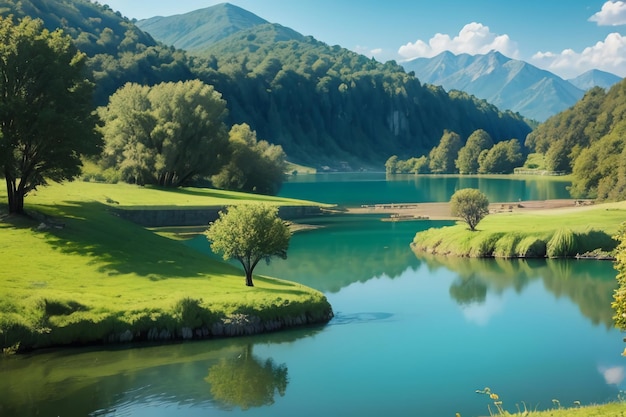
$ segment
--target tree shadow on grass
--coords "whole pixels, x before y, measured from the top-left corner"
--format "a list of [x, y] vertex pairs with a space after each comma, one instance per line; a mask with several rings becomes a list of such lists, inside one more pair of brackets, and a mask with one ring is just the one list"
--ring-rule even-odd
[[105, 274], [114, 275], [133, 273], [156, 281], [169, 278], [190, 278], [203, 276], [210, 267], [212, 273], [236, 273], [232, 266], [216, 262], [201, 253], [191, 250], [181, 243], [160, 236], [138, 225], [119, 217], [104, 204], [96, 202], [67, 202], [54, 208], [57, 212], [57, 219], [63, 222], [63, 228], [50, 228], [44, 231], [47, 235], [49, 244], [57, 250], [65, 254], [81, 256], [93, 259], [89, 262], [103, 265], [98, 269]]

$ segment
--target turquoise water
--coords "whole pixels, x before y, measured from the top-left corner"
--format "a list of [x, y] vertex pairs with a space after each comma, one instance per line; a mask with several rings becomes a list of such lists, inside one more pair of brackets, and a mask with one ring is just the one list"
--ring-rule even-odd
[[[615, 285], [613, 264], [602, 261], [500, 260], [417, 258], [407, 246], [417, 229], [441, 225], [436, 222], [382, 222], [376, 215], [308, 219], [325, 227], [293, 235], [288, 258], [259, 266], [257, 272], [301, 282], [324, 291], [337, 315], [328, 325], [245, 338], [184, 343], [163, 346], [50, 352], [0, 361], [0, 416], [105, 416], [407, 416], [486, 416], [491, 399], [474, 391], [488, 387], [498, 394], [508, 412], [517, 411], [517, 406], [542, 409], [553, 407], [553, 398], [565, 406], [577, 401], [586, 404], [614, 400], [626, 386], [626, 359], [620, 355], [624, 347], [623, 335], [612, 327], [610, 302]], [[207, 250], [208, 244], [200, 238], [188, 243], [199, 250]]]
[[531, 176], [521, 177], [493, 176], [421, 175], [406, 174], [400, 175], [386, 175], [382, 173], [327, 173], [327, 174], [291, 176], [278, 194], [282, 196], [331, 203], [348, 206], [359, 206], [365, 204], [393, 203], [434, 202], [447, 202], [455, 191], [462, 188], [478, 188], [493, 202], [512, 202], [520, 200], [538, 200], [570, 198], [567, 188], [571, 183], [557, 177], [548, 178]]

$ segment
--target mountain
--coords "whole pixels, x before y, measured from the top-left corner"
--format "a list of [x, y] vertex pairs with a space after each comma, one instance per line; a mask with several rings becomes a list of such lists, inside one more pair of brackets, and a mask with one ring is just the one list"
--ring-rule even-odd
[[[260, 138], [281, 145], [291, 160], [316, 166], [346, 166], [357, 167], [364, 163], [380, 167], [389, 156], [396, 154], [402, 157], [419, 156], [427, 153], [438, 143], [445, 129], [457, 132], [464, 140], [475, 130], [481, 128], [489, 132], [495, 141], [524, 138], [531, 129], [521, 116], [508, 112], [501, 112], [495, 106], [464, 93], [456, 92], [449, 94], [439, 87], [425, 86], [393, 61], [381, 63], [338, 46], [331, 46], [275, 23], [264, 23], [240, 30], [216, 42], [207, 41], [204, 48], [198, 45], [189, 53], [207, 60], [209, 67], [201, 76], [222, 93], [230, 108], [229, 123], [248, 123]], [[171, 26], [178, 32], [163, 34], [151, 33], [157, 40], [186, 37], [190, 26]], [[207, 13], [207, 8], [196, 12]], [[186, 17], [194, 18], [192, 12]], [[163, 18], [166, 25], [169, 18]]]
[[432, 58], [419, 58], [402, 64], [407, 71], [413, 71], [422, 82], [443, 86], [447, 90], [460, 90], [484, 99], [502, 109], [508, 109], [535, 120], [542, 121], [576, 103], [583, 96], [584, 91], [552, 73], [538, 68], [523, 61], [510, 59], [495, 50], [483, 55], [453, 54], [447, 51]]
[[597, 86], [606, 89], [608, 89], [623, 79], [614, 74], [594, 69], [586, 72], [573, 79], [568, 79], [569, 82], [580, 89], [585, 90], [585, 91]]
[[[459, 91], [447, 93], [440, 87], [424, 84], [393, 61], [382, 63], [337, 46], [330, 46], [278, 24], [271, 24], [229, 5], [221, 5], [186, 15], [187, 21], [200, 23], [211, 15], [223, 15], [219, 28], [201, 42], [197, 42], [193, 54], [165, 44], [159, 39], [139, 29], [135, 24], [107, 6], [88, 0], [1, 0], [0, 16], [41, 18], [48, 29], [61, 28], [74, 39], [76, 46], [87, 54], [88, 76], [96, 86], [95, 105], [105, 105], [110, 95], [128, 82], [149, 85], [165, 82], [198, 79], [213, 86], [228, 103], [228, 125], [246, 123], [257, 132], [258, 139], [282, 146], [291, 161], [319, 167], [326, 166], [341, 168], [382, 167], [388, 157], [395, 154], [402, 158], [426, 154], [437, 144], [446, 129], [458, 133], [464, 140], [477, 129], [485, 129], [496, 142], [513, 138], [524, 139], [531, 129], [520, 115], [502, 111], [485, 101]], [[191, 39], [189, 33], [198, 29], [192, 24], [168, 24], [180, 17], [160, 17], [159, 24], [172, 28], [168, 39]], [[230, 28], [235, 32], [221, 35], [217, 32]]]
[[162, 42], [180, 49], [191, 51], [203, 48], [229, 36], [234, 33], [268, 22], [254, 14], [228, 3], [223, 3], [218, 5], [179, 15], [167, 17], [158, 16], [136, 22], [137, 27], [151, 34]]

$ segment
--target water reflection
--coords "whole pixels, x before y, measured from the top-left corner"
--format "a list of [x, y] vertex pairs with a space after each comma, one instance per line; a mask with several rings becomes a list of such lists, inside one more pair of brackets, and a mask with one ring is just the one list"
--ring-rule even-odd
[[335, 173], [331, 174], [301, 175], [289, 179], [283, 186], [279, 196], [325, 202], [348, 206], [358, 206], [362, 204], [415, 202], [438, 202], [449, 201], [454, 192], [463, 188], [477, 188], [486, 194], [490, 201], [546, 200], [551, 199], [571, 198], [567, 188], [572, 182], [560, 177], [471, 176], [451, 175], [420, 175], [406, 174], [386, 175], [382, 173]]
[[273, 404], [276, 392], [281, 396], [285, 395], [288, 381], [286, 364], [276, 365], [271, 358], [263, 360], [252, 354], [253, 344], [247, 344], [239, 353], [221, 359], [218, 363], [210, 367], [208, 375], [205, 379], [211, 386], [210, 390], [213, 397], [228, 409], [234, 406], [238, 406], [243, 410], [247, 410], [252, 407], [258, 407]]
[[287, 365], [275, 365], [273, 358], [261, 359], [252, 354], [252, 345], [268, 343], [279, 345], [309, 338], [320, 332], [323, 326], [264, 335], [251, 338], [227, 339], [149, 347], [117, 348], [109, 350], [93, 349], [65, 350], [0, 359], [0, 416], [16, 416], [25, 417], [46, 415], [53, 416], [132, 416], [140, 409], [151, 409], [154, 416], [170, 416], [168, 406], [183, 407], [196, 406], [207, 407], [224, 406], [228, 407], [237, 406], [243, 409], [271, 404], [275, 394], [284, 395], [287, 385]]
[[416, 256], [425, 263], [430, 271], [446, 268], [455, 272], [458, 276], [450, 286], [450, 296], [461, 306], [466, 307], [472, 304], [483, 304], [488, 301], [488, 293], [500, 294], [512, 287], [518, 294], [532, 282], [540, 280], [545, 288], [557, 298], [567, 297], [579, 307], [581, 313], [595, 325], [602, 324], [608, 329], [614, 328], [613, 313], [611, 306], [613, 290], [617, 287], [612, 263], [608, 261], [569, 260], [549, 259], [515, 259], [511, 260], [472, 258], [448, 257], [420, 253]]

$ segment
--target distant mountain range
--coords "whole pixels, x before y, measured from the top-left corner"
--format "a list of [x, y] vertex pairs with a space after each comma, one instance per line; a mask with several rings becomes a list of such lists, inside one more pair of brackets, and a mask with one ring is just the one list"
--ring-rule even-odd
[[422, 82], [442, 86], [447, 90], [460, 90], [484, 99], [500, 108], [518, 112], [524, 116], [541, 122], [554, 115], [570, 107], [583, 97], [585, 91], [594, 86], [609, 87], [621, 80], [619, 76], [596, 70], [592, 70], [572, 80], [565, 80], [548, 71], [540, 69], [526, 62], [509, 58], [496, 51], [481, 55], [456, 54], [446, 51], [432, 58], [418, 58], [402, 64], [407, 71], [413, 71]]

